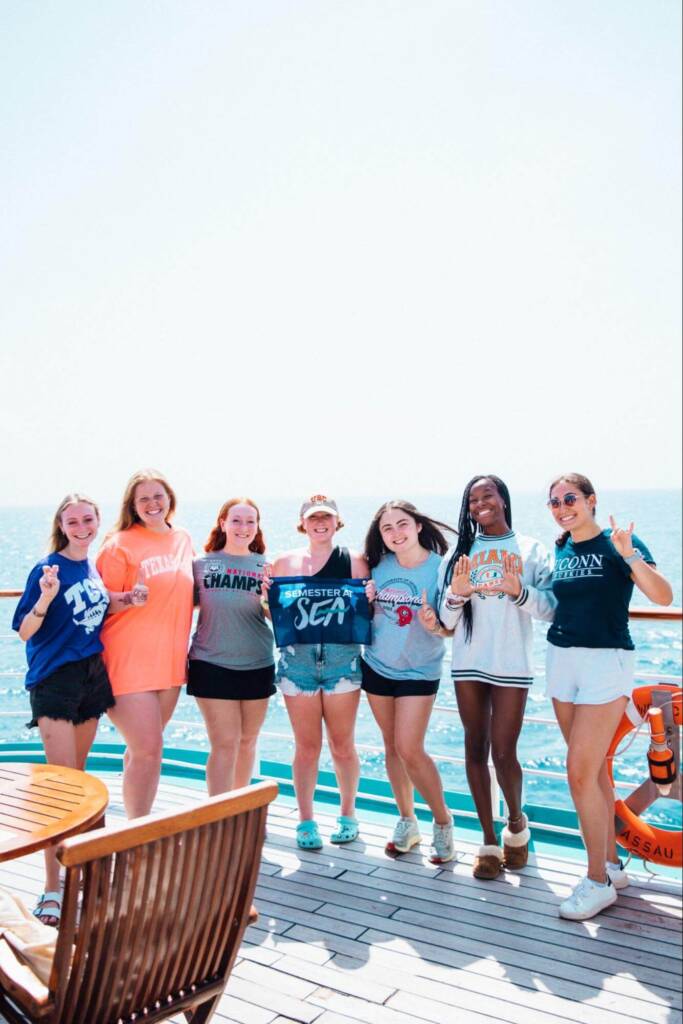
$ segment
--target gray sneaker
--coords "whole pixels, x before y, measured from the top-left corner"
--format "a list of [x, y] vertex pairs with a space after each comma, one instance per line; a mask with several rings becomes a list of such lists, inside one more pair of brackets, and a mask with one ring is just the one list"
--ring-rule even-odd
[[395, 856], [401, 854], [408, 853], [412, 848], [421, 842], [421, 836], [417, 820], [413, 818], [401, 817], [396, 824], [392, 838], [386, 845], [385, 852], [388, 856]]
[[434, 822], [433, 829], [433, 837], [430, 861], [433, 864], [442, 864], [451, 861], [456, 857], [456, 853], [454, 845], [453, 824], [452, 819], [448, 824], [440, 825]]

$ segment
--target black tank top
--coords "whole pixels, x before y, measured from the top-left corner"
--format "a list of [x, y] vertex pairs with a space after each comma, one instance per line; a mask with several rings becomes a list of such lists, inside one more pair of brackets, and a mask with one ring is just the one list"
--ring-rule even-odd
[[344, 548], [335, 547], [332, 552], [328, 560], [317, 573], [312, 574], [314, 578], [335, 579], [348, 579], [352, 577], [352, 569], [351, 558], [349, 550]]

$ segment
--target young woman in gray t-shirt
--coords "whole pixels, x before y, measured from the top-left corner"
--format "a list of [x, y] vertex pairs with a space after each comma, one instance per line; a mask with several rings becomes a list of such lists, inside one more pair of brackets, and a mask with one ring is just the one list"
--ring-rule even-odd
[[265, 719], [269, 697], [275, 693], [273, 635], [261, 604], [263, 575], [265, 564], [265, 546], [258, 507], [249, 498], [233, 498], [223, 504], [205, 546], [206, 554], [193, 561], [195, 600], [199, 605], [199, 615], [189, 654], [188, 693], [196, 698], [207, 728], [211, 748], [206, 770], [209, 795], [248, 785], [252, 776], [258, 735]]

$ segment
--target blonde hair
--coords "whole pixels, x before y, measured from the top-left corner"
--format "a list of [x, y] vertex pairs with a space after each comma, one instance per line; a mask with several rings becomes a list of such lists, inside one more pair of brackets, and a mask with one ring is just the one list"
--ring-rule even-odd
[[108, 536], [114, 533], [127, 530], [142, 522], [135, 510], [135, 490], [139, 484], [147, 482], [158, 482], [166, 491], [169, 498], [170, 506], [165, 521], [170, 523], [176, 508], [177, 502], [176, 495], [164, 475], [154, 469], [142, 469], [133, 474], [127, 483], [125, 488], [119, 515], [115, 525]]
[[69, 506], [81, 503], [90, 505], [94, 511], [99, 525], [100, 521], [100, 511], [98, 505], [89, 497], [76, 491], [67, 495], [62, 501], [55, 512], [52, 525], [49, 542], [49, 553], [56, 553], [62, 551], [67, 547], [69, 542], [61, 526], [61, 519], [64, 512]]

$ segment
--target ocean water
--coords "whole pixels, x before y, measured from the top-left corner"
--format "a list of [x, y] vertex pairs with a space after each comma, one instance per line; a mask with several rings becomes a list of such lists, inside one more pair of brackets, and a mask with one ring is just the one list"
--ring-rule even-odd
[[[599, 520], [605, 525], [611, 512], [622, 525], [634, 520], [637, 532], [648, 545], [661, 570], [673, 583], [675, 604], [681, 606], [681, 491], [618, 491], [600, 495]], [[32, 565], [44, 553], [52, 514], [51, 508], [0, 508], [0, 589], [21, 588]], [[24, 647], [9, 627], [16, 601], [6, 598], [0, 601], [0, 711], [14, 713], [0, 718], [0, 741], [27, 739], [28, 701], [23, 687]], [[632, 631], [637, 648], [637, 674], [653, 673], [681, 677], [681, 624], [632, 621]], [[433, 713], [427, 742], [434, 756], [463, 757], [462, 732], [449, 675], [450, 661], [447, 655], [437, 704], [451, 711]], [[518, 746], [524, 766], [560, 772], [565, 770], [565, 747], [556, 725], [526, 723]], [[301, 544], [302, 539], [295, 529], [299, 500], [275, 499], [261, 501], [262, 523], [270, 555]], [[557, 531], [545, 505], [545, 494], [513, 494], [513, 524], [518, 531], [539, 538], [551, 548]], [[183, 693], [166, 734], [167, 745], [205, 747], [207, 737], [195, 702]], [[340, 543], [360, 550], [370, 519], [384, 497], [337, 499], [346, 525], [339, 535]], [[537, 680], [529, 695], [527, 713], [534, 717], [553, 719], [552, 709], [544, 696], [545, 624], [536, 623], [534, 657]], [[214, 504], [180, 504], [175, 521], [190, 530], [197, 550], [201, 549], [223, 498]], [[570, 809], [571, 803], [566, 787], [554, 780], [525, 775], [525, 798], [529, 802]], [[615, 777], [638, 784], [645, 777], [647, 741], [642, 733], [615, 766]], [[458, 500], [446, 495], [432, 495], [415, 502], [423, 512], [452, 525], [457, 525]], [[681, 828], [681, 803], [660, 799], [647, 814], [650, 821]], [[357, 740], [362, 745], [381, 746], [380, 736], [364, 699], [358, 719]], [[287, 740], [263, 737], [260, 743], [260, 757], [291, 763], [293, 744]], [[279, 695], [271, 700], [265, 730], [287, 735], [291, 734], [283, 701]], [[464, 766], [439, 763], [446, 788], [457, 791], [467, 791]], [[363, 775], [384, 778], [382, 753], [362, 753]], [[114, 728], [104, 718], [98, 738], [116, 740]], [[114, 519], [114, 507], [103, 507], [103, 532]], [[632, 604], [643, 606], [649, 602], [636, 590]], [[322, 767], [331, 767], [324, 754]]]

